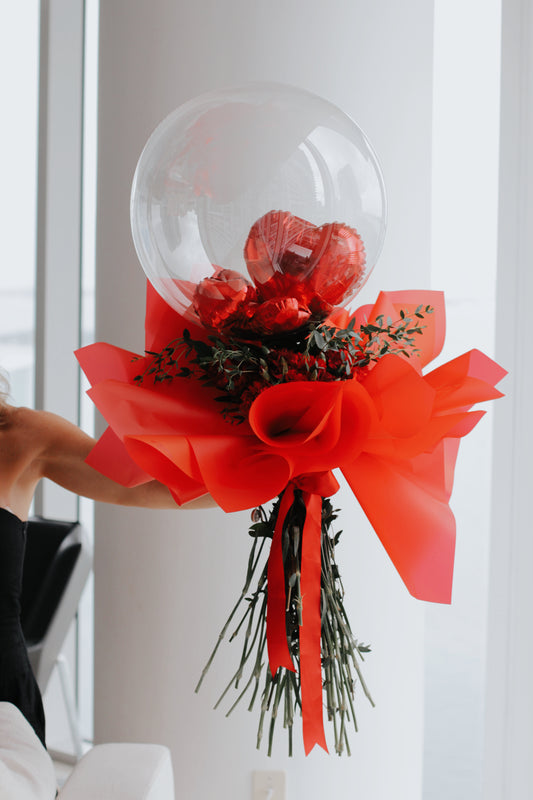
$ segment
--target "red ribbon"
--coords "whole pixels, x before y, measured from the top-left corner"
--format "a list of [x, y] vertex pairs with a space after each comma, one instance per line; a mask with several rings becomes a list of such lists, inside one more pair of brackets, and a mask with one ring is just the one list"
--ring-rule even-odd
[[303, 721], [303, 733], [304, 747], [306, 756], [317, 743], [327, 752], [327, 748], [323, 723], [322, 698], [321, 645], [321, 523], [322, 499], [320, 495], [304, 492], [303, 497], [306, 508], [306, 516], [302, 538], [301, 594], [302, 598], [302, 622], [299, 639], [300, 661], [300, 679]]
[[301, 579], [302, 622], [299, 633], [299, 666], [302, 708], [304, 749], [307, 755], [317, 743], [327, 751], [323, 721], [321, 651], [321, 545], [322, 523], [322, 498], [336, 492], [339, 484], [331, 473], [316, 473], [302, 476], [290, 483], [281, 498], [268, 564], [267, 627], [267, 642], [270, 670], [273, 677], [280, 666], [295, 672], [288, 646], [285, 619], [287, 601], [285, 590], [285, 577], [282, 553], [282, 533], [285, 520], [294, 500], [294, 490], [300, 487], [306, 511], [302, 534]]

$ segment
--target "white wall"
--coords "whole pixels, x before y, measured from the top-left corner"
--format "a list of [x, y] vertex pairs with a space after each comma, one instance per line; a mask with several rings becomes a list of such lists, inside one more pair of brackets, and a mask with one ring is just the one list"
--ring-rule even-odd
[[[95, 732], [97, 741], [122, 739], [163, 741], [172, 749], [179, 797], [245, 800], [250, 797], [250, 773], [253, 768], [287, 769], [289, 798], [360, 797], [370, 800], [421, 798], [422, 752], [423, 607], [408, 595], [377, 540], [346, 490], [339, 496], [345, 533], [340, 555], [355, 635], [374, 646], [365, 671], [378, 706], [373, 710], [360, 700], [360, 733], [352, 738], [353, 757], [341, 760], [315, 751], [306, 761], [300, 752], [289, 762], [283, 737], [279, 737], [272, 760], [255, 750], [256, 717], [239, 708], [229, 719], [211, 709], [219, 683], [214, 672], [198, 697], [193, 692], [196, 679], [241, 582], [248, 546], [246, 513], [227, 516], [217, 510], [201, 512], [147, 512], [99, 507], [96, 516], [96, 617]], [[144, 279], [132, 247], [128, 219], [130, 183], [137, 159], [148, 134], [168, 112], [200, 91], [255, 79], [277, 80], [301, 86], [333, 100], [358, 121], [380, 154], [389, 195], [390, 223], [384, 253], [361, 298], [366, 303], [381, 289], [429, 287], [432, 27], [432, 3], [416, 0], [406, 5], [383, 0], [371, 4], [346, 0], [311, 5], [301, 0], [277, 0], [263, 4], [232, 0], [178, 4], [170, 0], [109, 0], [101, 6], [98, 224], [97, 228], [97, 338], [132, 349], [142, 349]], [[224, 679], [235, 656], [216, 662]]]
[[[432, 184], [432, 284], [446, 292], [447, 332], [443, 356], [447, 360], [476, 346], [494, 358], [496, 315], [500, 35], [500, 0], [435, 0]], [[457, 519], [457, 538], [452, 606], [427, 606], [426, 613], [424, 800], [447, 800], [451, 798], [485, 799], [482, 788], [488, 576], [492, 492], [499, 489], [491, 483], [493, 420], [498, 403], [486, 404], [488, 414], [461, 444], [451, 505]], [[471, 57], [473, 40], [477, 57]]]

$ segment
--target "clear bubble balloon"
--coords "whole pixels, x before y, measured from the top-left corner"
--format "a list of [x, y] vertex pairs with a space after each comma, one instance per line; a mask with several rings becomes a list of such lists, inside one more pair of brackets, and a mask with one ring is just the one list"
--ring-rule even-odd
[[[385, 233], [386, 207], [384, 184], [376, 155], [361, 129], [335, 105], [306, 91], [278, 84], [254, 84], [204, 94], [175, 109], [154, 131], [140, 156], [133, 183], [131, 202], [131, 224], [136, 249], [147, 278], [168, 304], [181, 313], [192, 307], [202, 316], [202, 298], [233, 298], [242, 291], [267, 305], [278, 304], [282, 298], [293, 298], [292, 327], [300, 323], [298, 313], [322, 319], [333, 306], [346, 305], [361, 288], [378, 259]], [[227, 313], [220, 320], [209, 311], [212, 328], [223, 324]]]

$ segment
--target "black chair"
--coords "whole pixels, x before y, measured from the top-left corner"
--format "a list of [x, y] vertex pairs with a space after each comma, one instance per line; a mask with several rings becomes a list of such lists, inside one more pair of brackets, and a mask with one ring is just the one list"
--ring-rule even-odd
[[44, 695], [54, 667], [57, 666], [71, 734], [77, 758], [82, 756], [82, 745], [70, 673], [67, 661], [61, 652], [71, 624], [75, 618], [81, 595], [91, 571], [93, 558], [92, 545], [84, 528], [77, 522], [68, 522], [35, 517], [28, 521], [23, 577], [21, 619], [31, 664], [40, 690]]

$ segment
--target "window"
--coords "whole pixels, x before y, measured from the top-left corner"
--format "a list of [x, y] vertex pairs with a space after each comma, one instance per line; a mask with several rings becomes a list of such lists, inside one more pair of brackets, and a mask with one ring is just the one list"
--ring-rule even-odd
[[[0, 202], [0, 221], [3, 250], [0, 287], [0, 365], [9, 373], [13, 404], [40, 407], [60, 414], [91, 432], [93, 421], [92, 405], [85, 401], [73, 350], [94, 338], [94, 234], [96, 142], [96, 97], [98, 0], [31, 0], [20, 4], [3, 4], [0, 8], [0, 81], [5, 123], [0, 129], [0, 168], [3, 180]], [[92, 586], [88, 587], [65, 648], [73, 677], [83, 736], [92, 738]], [[92, 505], [51, 484], [41, 486], [35, 501], [35, 512], [61, 519], [80, 519], [92, 531]], [[53, 675], [45, 696], [48, 745], [53, 751], [74, 752], [57, 675]]]
[[13, 400], [17, 405], [33, 406], [34, 386], [35, 271], [36, 221], [38, 72], [39, 5], [37, 0], [22, 4], [1, 4], [0, 9], [0, 94], [2, 98], [4, 124], [0, 128], [0, 173], [2, 177], [2, 191], [0, 195], [0, 227], [3, 253], [2, 260], [0, 290], [0, 365], [8, 372]]

